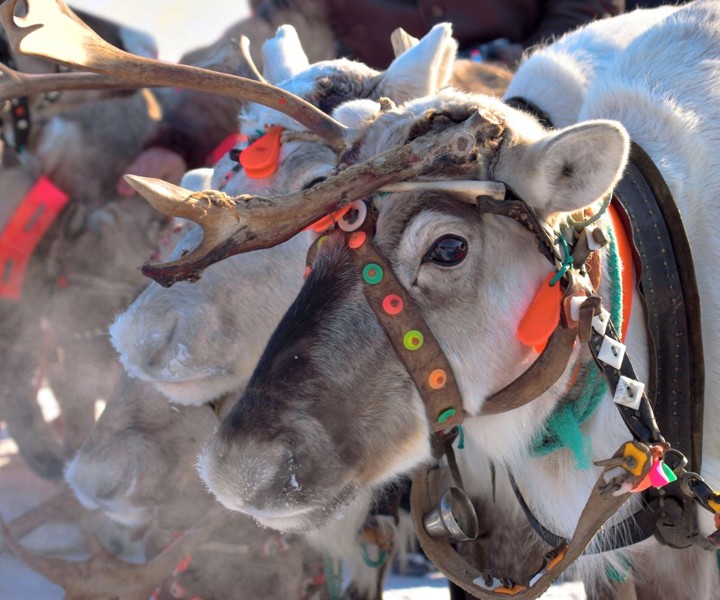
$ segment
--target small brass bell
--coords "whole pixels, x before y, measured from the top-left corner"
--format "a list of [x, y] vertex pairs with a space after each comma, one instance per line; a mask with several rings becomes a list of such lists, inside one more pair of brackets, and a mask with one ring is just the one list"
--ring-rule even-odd
[[424, 516], [423, 523], [426, 531], [430, 537], [437, 538], [450, 537], [458, 541], [473, 540], [479, 535], [479, 524], [475, 510], [467, 494], [461, 488], [453, 487], [444, 492], [437, 507]]

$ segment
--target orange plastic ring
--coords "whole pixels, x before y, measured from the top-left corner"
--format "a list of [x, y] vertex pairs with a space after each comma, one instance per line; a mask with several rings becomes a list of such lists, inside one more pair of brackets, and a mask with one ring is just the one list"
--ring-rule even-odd
[[365, 242], [367, 237], [366, 233], [362, 231], [356, 231], [351, 234], [348, 239], [348, 244], [349, 248], [354, 249], [360, 248]]
[[436, 390], [441, 389], [446, 385], [447, 381], [447, 376], [446, 372], [442, 369], [434, 369], [429, 375], [428, 380], [428, 384], [431, 388]]

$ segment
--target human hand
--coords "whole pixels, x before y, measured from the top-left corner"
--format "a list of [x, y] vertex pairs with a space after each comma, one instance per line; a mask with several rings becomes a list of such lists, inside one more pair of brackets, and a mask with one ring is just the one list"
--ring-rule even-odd
[[[126, 170], [126, 174], [130, 174], [161, 179], [175, 184], [179, 183], [187, 168], [185, 161], [180, 155], [168, 149], [160, 147], [151, 147], [139, 154]], [[116, 185], [116, 192], [122, 196], [133, 196], [135, 192], [121, 176]]]

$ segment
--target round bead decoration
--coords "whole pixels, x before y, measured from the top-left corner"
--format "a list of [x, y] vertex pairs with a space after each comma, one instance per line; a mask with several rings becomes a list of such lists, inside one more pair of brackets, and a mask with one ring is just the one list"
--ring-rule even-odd
[[437, 421], [440, 423], [445, 423], [445, 422], [456, 414], [456, 410], [453, 408], [448, 408], [439, 415]]
[[389, 294], [382, 300], [382, 307], [384, 311], [388, 314], [393, 316], [398, 314], [402, 311], [404, 307], [404, 303], [402, 299], [399, 295], [395, 294]]
[[350, 204], [347, 211], [338, 219], [338, 227], [345, 232], [352, 232], [359, 228], [365, 221], [367, 214], [367, 205], [362, 200], [357, 200]]
[[362, 231], [356, 231], [351, 234], [348, 239], [348, 244], [349, 248], [354, 249], [360, 248], [365, 242], [367, 237], [366, 233]]
[[410, 330], [404, 335], [403, 342], [405, 348], [410, 351], [415, 351], [421, 348], [423, 344], [424, 340], [423, 335], [420, 331], [416, 330]]
[[434, 369], [430, 374], [428, 378], [428, 384], [431, 388], [436, 390], [441, 389], [446, 385], [447, 381], [447, 376], [446, 372], [442, 369]]
[[375, 263], [368, 263], [363, 269], [362, 275], [365, 282], [372, 285], [375, 285], [381, 282], [383, 278], [383, 270], [381, 266]]

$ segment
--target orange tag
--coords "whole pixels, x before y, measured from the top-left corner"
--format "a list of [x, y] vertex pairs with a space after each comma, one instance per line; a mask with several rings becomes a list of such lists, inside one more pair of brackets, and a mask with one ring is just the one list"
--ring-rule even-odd
[[244, 150], [240, 155], [239, 161], [248, 177], [255, 179], [259, 179], [267, 177], [273, 174], [276, 170], [278, 166], [280, 152], [282, 127], [278, 126], [270, 126], [266, 134], [259, 138]]
[[563, 293], [560, 285], [550, 286], [549, 283], [556, 273], [551, 273], [545, 280], [528, 307], [518, 326], [516, 334], [518, 339], [525, 345], [534, 346], [539, 352], [544, 348], [549, 338], [559, 324], [560, 318], [560, 311], [563, 298]]

